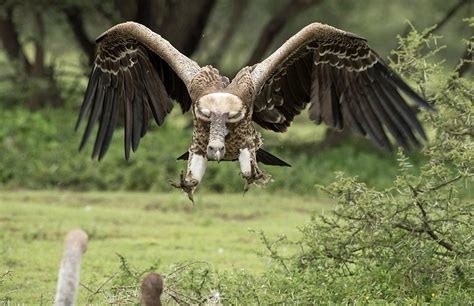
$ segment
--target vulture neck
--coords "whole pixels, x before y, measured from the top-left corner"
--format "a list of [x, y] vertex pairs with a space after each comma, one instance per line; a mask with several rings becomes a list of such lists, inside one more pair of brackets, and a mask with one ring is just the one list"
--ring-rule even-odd
[[228, 133], [228, 130], [226, 124], [228, 119], [228, 115], [227, 113], [223, 114], [216, 114], [212, 113], [211, 116], [209, 136], [209, 143], [220, 143], [224, 144], [225, 142], [225, 137]]

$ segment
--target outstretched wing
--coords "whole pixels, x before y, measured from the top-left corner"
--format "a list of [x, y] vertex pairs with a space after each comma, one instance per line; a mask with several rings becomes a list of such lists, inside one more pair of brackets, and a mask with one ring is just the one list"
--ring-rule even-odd
[[333, 128], [341, 129], [345, 127], [370, 138], [377, 144], [388, 149], [392, 149], [387, 134], [391, 134], [402, 147], [420, 146], [420, 137], [426, 140], [426, 135], [413, 110], [407, 104], [401, 92], [421, 106], [432, 109], [431, 105], [414, 92], [368, 45], [364, 38], [326, 25], [315, 23], [306, 27], [291, 38], [269, 57], [254, 67], [251, 74], [257, 93], [254, 105], [253, 120], [264, 128], [284, 133], [294, 118], [310, 103], [309, 113], [310, 119], [319, 124], [323, 122]]
[[92, 157], [101, 159], [109, 147], [114, 129], [120, 116], [124, 116], [124, 137], [125, 159], [129, 159], [130, 149], [136, 152], [141, 137], [145, 135], [149, 121], [152, 116], [157, 124], [161, 125], [173, 106], [172, 100], [177, 100], [184, 113], [190, 109], [191, 101], [187, 87], [200, 68], [197, 64], [179, 52], [167, 41], [141, 24], [126, 22], [113, 27], [97, 38], [97, 52], [96, 57], [76, 126], [76, 131], [86, 115], [89, 114], [88, 121], [80, 146], [80, 150], [84, 147], [93, 129], [94, 124], [99, 120], [99, 126], [93, 150]]

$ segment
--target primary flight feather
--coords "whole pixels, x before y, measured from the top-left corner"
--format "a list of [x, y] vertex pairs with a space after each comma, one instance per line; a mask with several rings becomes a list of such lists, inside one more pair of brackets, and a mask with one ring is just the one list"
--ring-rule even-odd
[[308, 25], [288, 40], [265, 60], [251, 67], [243, 67], [231, 81], [212, 66], [200, 66], [174, 48], [168, 41], [141, 24], [126, 22], [113, 27], [97, 38], [97, 54], [76, 126], [77, 130], [87, 114], [88, 121], [80, 146], [82, 150], [90, 135], [97, 120], [99, 125], [91, 157], [101, 159], [107, 151], [119, 116], [123, 116], [125, 159], [129, 158], [131, 150], [136, 151], [141, 137], [145, 136], [150, 118], [160, 126], [176, 101], [184, 112], [192, 110], [194, 127], [192, 142], [188, 152], [178, 158], [188, 160], [187, 172], [173, 185], [185, 191], [191, 199], [194, 191], [202, 179], [209, 160], [239, 161], [241, 173], [245, 180], [245, 190], [252, 182], [263, 186], [271, 177], [258, 167], [257, 162], [283, 166], [290, 166], [261, 148], [263, 141], [253, 124], [278, 132], [285, 132], [295, 117], [309, 104], [309, 117], [317, 124], [323, 122], [332, 128], [347, 129], [366, 136], [382, 148], [391, 149], [389, 134], [404, 148], [419, 147], [426, 136], [413, 108], [409, 107], [402, 94], [420, 106], [431, 109], [431, 105], [410, 88], [368, 45], [364, 38], [323, 24], [315, 23]]

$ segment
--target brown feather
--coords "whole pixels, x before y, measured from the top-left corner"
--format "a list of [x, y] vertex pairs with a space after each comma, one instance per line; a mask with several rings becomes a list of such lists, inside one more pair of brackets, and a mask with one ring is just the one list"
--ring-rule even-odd
[[[253, 120], [261, 126], [278, 132], [285, 131], [295, 116], [309, 103], [309, 118], [317, 124], [323, 122], [329, 126], [341, 129], [345, 127], [363, 135], [366, 135], [378, 145], [390, 149], [390, 143], [387, 133], [391, 134], [400, 145], [406, 148], [421, 145], [414, 132], [425, 139], [425, 134], [413, 110], [407, 105], [400, 92], [404, 93], [420, 106], [431, 108], [430, 104], [420, 97], [397, 75], [382, 60], [368, 45], [366, 40], [354, 34], [342, 31], [329, 26], [315, 23], [306, 27], [291, 38], [265, 60], [253, 67], [252, 76], [258, 93], [255, 99], [255, 105], [258, 110], [253, 114]], [[262, 96], [272, 86], [283, 98], [283, 105], [276, 104], [275, 96], [271, 96], [266, 105], [262, 103]], [[275, 117], [270, 117], [266, 110], [275, 109], [286, 117], [284, 122], [272, 123]]]
[[[89, 119], [79, 149], [84, 147], [92, 131], [95, 122], [99, 120], [99, 127], [92, 154], [93, 158], [97, 157], [102, 158], [108, 149], [119, 116], [123, 116], [124, 126], [124, 149], [126, 160], [130, 155], [130, 149], [136, 152], [141, 137], [145, 136], [150, 116], [153, 116], [156, 122], [161, 125], [173, 106], [170, 97], [177, 100], [184, 112], [189, 110], [191, 106], [191, 100], [186, 86], [200, 69], [197, 64], [180, 53], [166, 41], [145, 27], [136, 23], [129, 22], [117, 25], [99, 37], [95, 62], [77, 122], [76, 129], [78, 129], [85, 115], [89, 112]], [[186, 69], [180, 66], [186, 64]]]

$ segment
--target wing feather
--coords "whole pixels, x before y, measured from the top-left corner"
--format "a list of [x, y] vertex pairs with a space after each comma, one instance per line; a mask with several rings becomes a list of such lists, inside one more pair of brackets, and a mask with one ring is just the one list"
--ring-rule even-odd
[[98, 118], [102, 108], [103, 102], [103, 100], [105, 96], [105, 91], [106, 93], [104, 86], [99, 82], [98, 86], [98, 90], [95, 97], [96, 97], [91, 110], [89, 120], [87, 124], [86, 129], [84, 133], [80, 144], [79, 149], [80, 150], [84, 147], [92, 131], [94, 125]]
[[111, 113], [112, 111], [111, 119], [107, 128], [107, 130], [105, 138], [100, 151], [98, 159], [101, 160], [107, 151], [112, 139], [112, 137], [114, 130], [118, 117], [119, 112], [118, 104], [118, 100], [114, 99], [113, 99], [111, 103], [112, 103], [112, 108]]
[[[407, 104], [404, 95], [419, 106], [432, 110], [432, 106], [407, 85], [368, 45], [366, 40], [354, 34], [325, 25], [315, 23], [308, 26], [292, 37], [265, 60], [253, 67], [251, 74], [257, 93], [254, 106], [253, 120], [263, 127], [279, 132], [285, 131], [295, 116], [299, 114], [306, 105], [310, 103], [309, 118], [317, 124], [324, 123], [333, 128], [341, 129], [345, 127], [368, 137], [378, 145], [391, 150], [388, 134], [392, 135], [399, 145], [408, 149], [413, 146], [418, 147], [427, 136], [416, 116], [415, 110]], [[284, 100], [268, 99], [268, 89], [273, 89], [276, 83], [279, 87], [274, 90]], [[276, 121], [280, 113], [285, 120]]]
[[138, 149], [139, 141], [140, 143], [141, 134], [143, 123], [143, 112], [142, 108], [143, 106], [143, 102], [141, 99], [141, 95], [138, 93], [136, 93], [135, 96], [132, 109], [133, 114], [134, 115], [130, 117], [133, 118], [132, 129], [132, 148], [134, 152]]
[[103, 104], [103, 108], [101, 114], [97, 136], [95, 141], [92, 155], [94, 159], [99, 153], [104, 142], [111, 119], [113, 107], [114, 99], [113, 95], [115, 91], [107, 91], [105, 99]]
[[[129, 100], [124, 97], [124, 91], [122, 86], [122, 89], [121, 98], [124, 99], [124, 112], [125, 116], [124, 137], [124, 142], [125, 156], [126, 160], [128, 160], [130, 156], [130, 151], [132, 143], [133, 135], [132, 137], [133, 133], [132, 129], [134, 125], [134, 117], [132, 101]], [[123, 80], [122, 78], [122, 82], [123, 84]]]
[[97, 39], [97, 53], [76, 125], [76, 131], [85, 117], [89, 113], [88, 122], [78, 149], [82, 150], [91, 134], [96, 121], [100, 122], [91, 157], [102, 159], [110, 145], [113, 133], [119, 119], [124, 122], [124, 143], [125, 159], [129, 158], [131, 149], [135, 152], [138, 147], [140, 140], [146, 133], [150, 116], [152, 116], [158, 125], [162, 125], [166, 116], [173, 108], [172, 99], [176, 100], [181, 106], [184, 113], [191, 108], [191, 100], [188, 90], [188, 86], [195, 75], [199, 72], [200, 68], [196, 63], [180, 53], [161, 37], [144, 26], [133, 22], [127, 22], [111, 28]]

